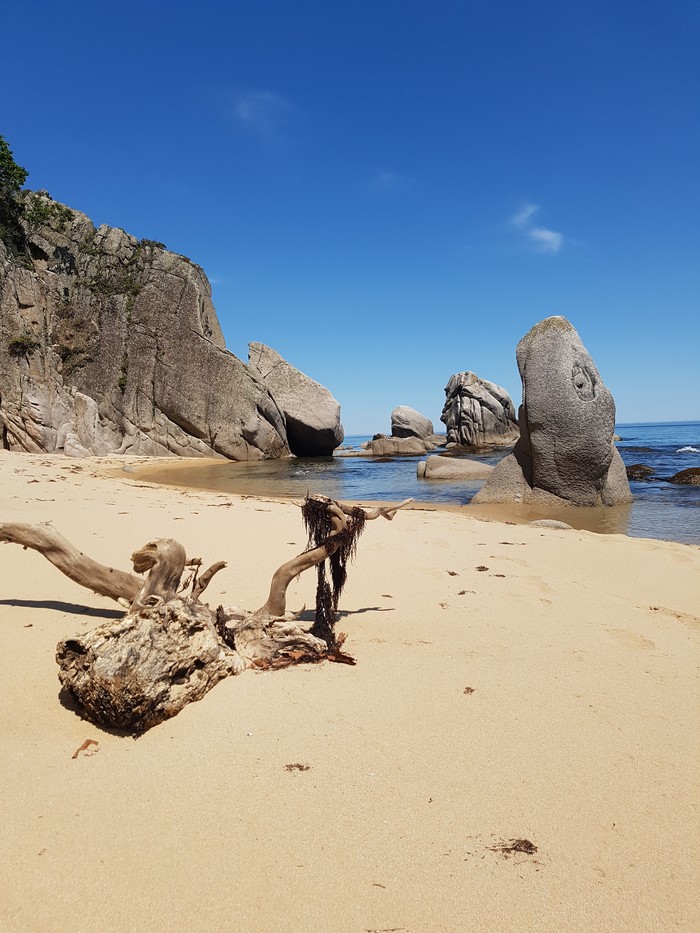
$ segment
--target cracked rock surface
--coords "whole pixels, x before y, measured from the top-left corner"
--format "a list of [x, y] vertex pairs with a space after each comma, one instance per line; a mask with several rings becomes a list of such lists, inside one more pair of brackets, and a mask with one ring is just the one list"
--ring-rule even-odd
[[[71, 456], [123, 453], [149, 455], [218, 456], [238, 460], [287, 457], [290, 453], [283, 414], [258, 374], [227, 350], [212, 301], [210, 285], [200, 266], [152, 241], [136, 239], [122, 230], [104, 225], [96, 229], [87, 216], [72, 210], [69, 221], [50, 223], [27, 232], [30, 256], [12, 257], [0, 242], [0, 444], [7, 449], [40, 452], [62, 451]], [[38, 195], [53, 204], [48, 194]]]

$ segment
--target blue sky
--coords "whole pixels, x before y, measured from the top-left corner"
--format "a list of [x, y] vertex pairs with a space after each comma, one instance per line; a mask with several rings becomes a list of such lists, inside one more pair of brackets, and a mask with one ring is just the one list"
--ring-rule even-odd
[[447, 381], [454, 372], [469, 369], [506, 387], [518, 404], [521, 386], [515, 362], [515, 344], [540, 318], [562, 313], [575, 325], [617, 402], [618, 421], [700, 419], [700, 128], [700, 9], [694, 0], [503, 0], [295, 0], [64, 2], [4, 1], [0, 130], [29, 174], [28, 184], [103, 222], [158, 241], [200, 263], [212, 281], [214, 302], [230, 349], [246, 360], [248, 340], [263, 341], [331, 390], [341, 403], [346, 434], [388, 432], [391, 409], [410, 404], [438, 423]]

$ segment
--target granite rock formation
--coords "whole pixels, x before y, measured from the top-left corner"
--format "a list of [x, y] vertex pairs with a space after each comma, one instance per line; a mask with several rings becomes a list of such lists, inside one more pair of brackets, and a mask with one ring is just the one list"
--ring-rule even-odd
[[523, 401], [519, 413], [520, 437], [513, 450], [497, 466], [490, 478], [472, 501], [476, 503], [497, 502], [550, 503], [582, 506], [613, 505], [632, 500], [624, 464], [613, 442], [615, 411], [613, 399], [573, 326], [564, 317], [554, 316], [539, 322], [519, 342], [516, 355], [523, 386]]
[[460, 457], [451, 457], [440, 455], [432, 455], [417, 464], [417, 477], [428, 480], [472, 480], [487, 479], [495, 468], [491, 465], [477, 460]]
[[452, 375], [445, 389], [446, 399], [440, 419], [446, 426], [448, 444], [469, 447], [510, 446], [518, 439], [519, 433], [513, 401], [506, 390], [492, 382], [481, 379], [474, 373], [467, 371]]
[[251, 342], [249, 346], [249, 359], [250, 367], [268, 389], [284, 414], [287, 438], [292, 453], [300, 457], [330, 456], [343, 441], [344, 433], [340, 420], [340, 405], [327, 389], [284, 360], [276, 351], [261, 343]]
[[423, 454], [436, 448], [436, 444], [432, 440], [413, 437], [389, 437], [380, 435], [363, 445], [370, 455], [384, 457], [398, 455], [413, 456]]
[[433, 424], [428, 418], [409, 406], [398, 406], [391, 413], [391, 435], [398, 438], [413, 437], [428, 439], [432, 437], [434, 433]]
[[[122, 453], [154, 455], [219, 456], [237, 460], [288, 457], [289, 451], [283, 413], [258, 375], [227, 350], [212, 303], [209, 283], [201, 268], [152, 241], [139, 241], [119, 229], [102, 226], [97, 230], [86, 215], [63, 208], [60, 222], [49, 221], [27, 231], [27, 254], [15, 255], [0, 242], [0, 420], [3, 448], [37, 452], [63, 451], [69, 455]], [[34, 195], [47, 210], [55, 203], [44, 192]]]

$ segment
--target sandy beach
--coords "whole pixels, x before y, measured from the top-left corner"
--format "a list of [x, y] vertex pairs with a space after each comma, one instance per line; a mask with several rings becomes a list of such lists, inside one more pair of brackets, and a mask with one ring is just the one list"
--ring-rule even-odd
[[[698, 642], [700, 634], [700, 547], [491, 521], [431, 508], [409, 510], [366, 526], [342, 601], [341, 624], [356, 667], [326, 663], [230, 677], [180, 714], [134, 741], [96, 728], [61, 702], [54, 653], [58, 639], [122, 614], [117, 604], [79, 588], [34, 552], [3, 545], [0, 591], [1, 711], [0, 929], [11, 933], [235, 931], [331, 931], [339, 933], [428, 933], [432, 931], [694, 931], [700, 928], [697, 891], [700, 878]], [[0, 453], [1, 522], [50, 522], [77, 546], [102, 563], [128, 570], [131, 551], [155, 537], [173, 537], [206, 562], [229, 561], [206, 593], [209, 602], [253, 608], [264, 603], [271, 573], [306, 544], [299, 511], [294, 503], [156, 486], [121, 468], [131, 462]], [[289, 587], [289, 608], [314, 605], [315, 577], [312, 571]], [[503, 851], [520, 839], [526, 851]]]

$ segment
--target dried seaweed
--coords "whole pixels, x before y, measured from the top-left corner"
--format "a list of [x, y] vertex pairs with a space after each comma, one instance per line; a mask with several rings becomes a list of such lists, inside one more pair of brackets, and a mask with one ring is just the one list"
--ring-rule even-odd
[[[334, 629], [337, 619], [338, 603], [347, 578], [347, 566], [354, 558], [359, 537], [364, 529], [366, 518], [364, 510], [358, 507], [352, 509], [346, 516], [346, 527], [333, 535], [330, 507], [335, 503], [324, 497], [307, 497], [302, 506], [302, 517], [308, 536], [307, 551], [323, 546], [329, 550], [330, 581], [325, 560], [318, 564], [315, 617], [311, 633], [326, 642], [330, 649], [335, 649], [337, 645]], [[334, 660], [341, 660], [340, 653]]]
[[538, 847], [529, 840], [525, 839], [514, 839], [508, 843], [504, 842], [496, 846], [492, 846], [486, 847], [493, 851], [499, 852], [506, 856], [516, 853], [524, 853], [529, 855], [533, 855], [538, 851]]

